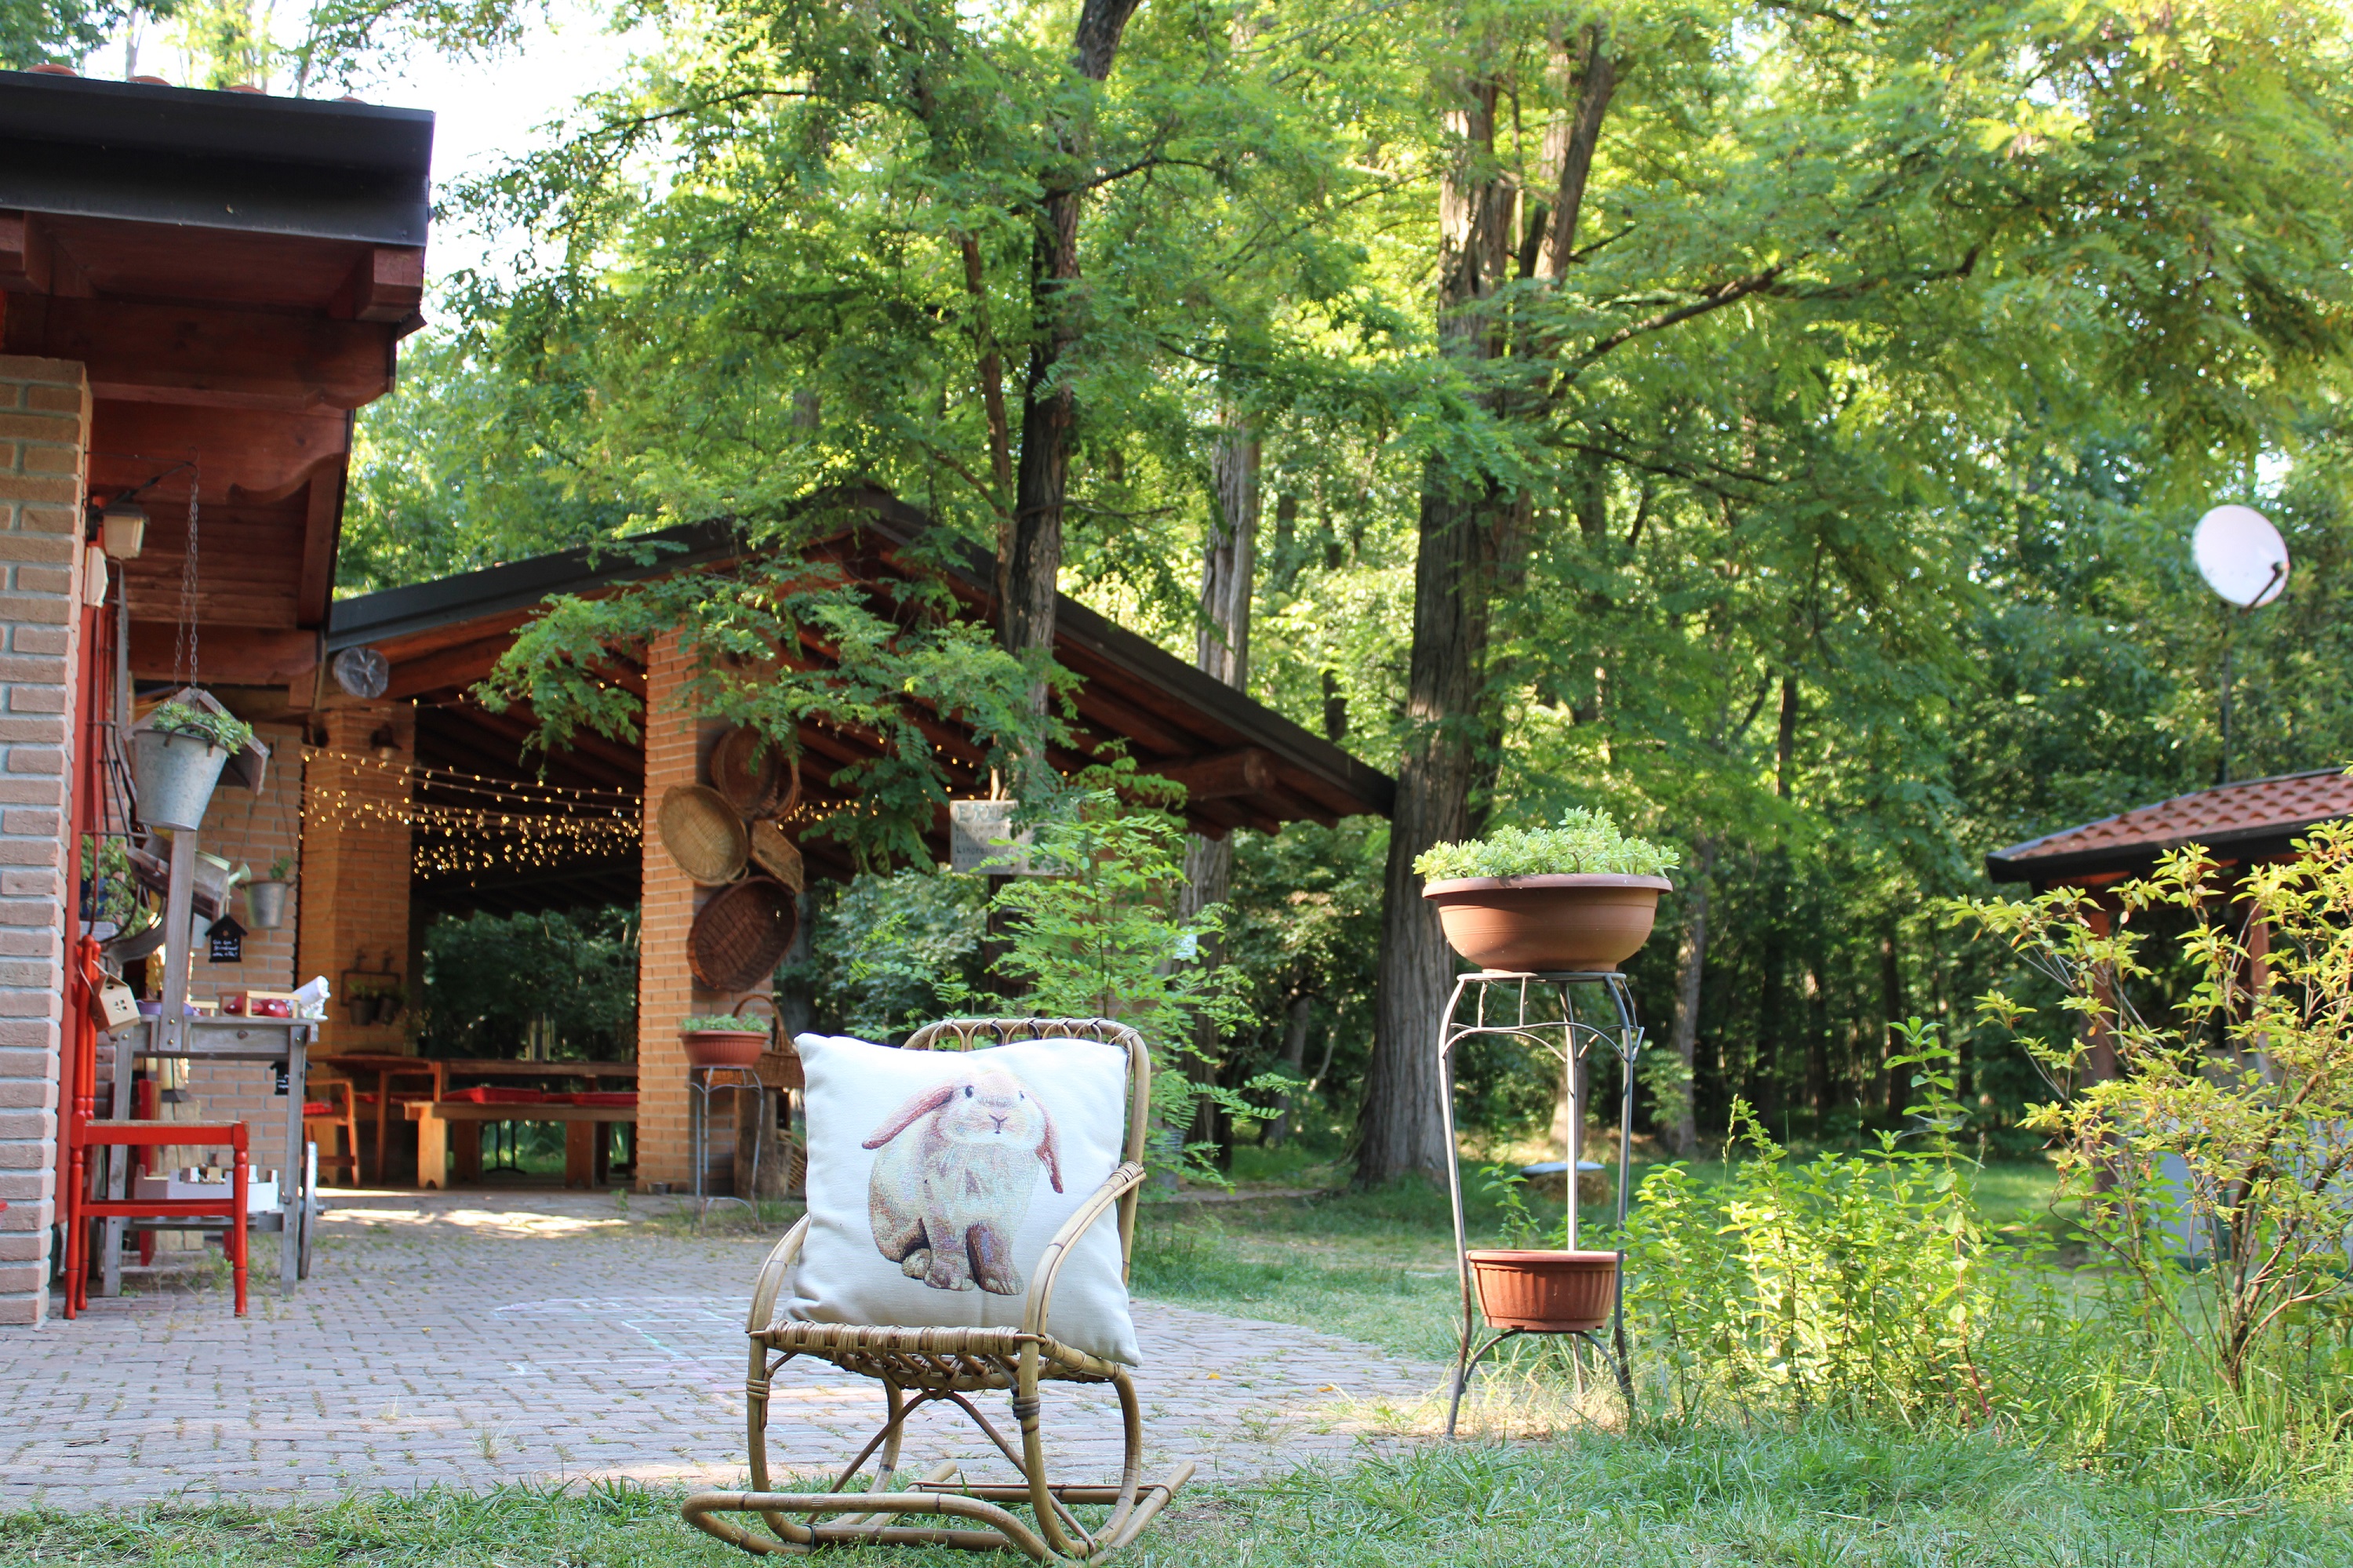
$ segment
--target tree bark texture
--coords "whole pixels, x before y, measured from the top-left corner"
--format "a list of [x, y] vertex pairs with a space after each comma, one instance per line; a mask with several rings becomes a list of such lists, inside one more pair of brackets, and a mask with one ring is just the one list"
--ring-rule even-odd
[[[1030, 263], [1030, 307], [1037, 328], [1026, 372], [1014, 511], [998, 565], [999, 635], [1006, 649], [1017, 653], [1052, 649], [1071, 445], [1076, 424], [1075, 395], [1060, 375], [1066, 357], [1083, 334], [1078, 238], [1092, 134], [1082, 122], [1064, 126], [1057, 137], [1066, 172], [1062, 182], [1046, 191]], [[1124, 29], [1141, 0], [1084, 0], [1075, 31], [1073, 63], [1080, 75], [1098, 84], [1108, 77]], [[1041, 684], [1032, 700], [1042, 708], [1046, 694]]]
[[[1254, 431], [1229, 412], [1212, 452], [1212, 481], [1217, 510], [1204, 540], [1200, 620], [1197, 639], [1197, 666], [1223, 684], [1246, 689], [1255, 544], [1260, 510], [1260, 445]], [[1235, 853], [1230, 834], [1219, 840], [1188, 835], [1184, 860], [1185, 889], [1179, 905], [1187, 916], [1229, 899]], [[1216, 1024], [1206, 1017], [1196, 1020], [1194, 1044], [1199, 1072], [1213, 1078], [1225, 1053]], [[1227, 1119], [1215, 1114], [1214, 1103], [1204, 1101], [1192, 1135], [1195, 1140], [1219, 1141], [1221, 1157], [1229, 1154]], [[1213, 965], [1222, 961], [1221, 944], [1211, 943], [1202, 960]]]
[[1676, 1006], [1669, 1045], [1683, 1065], [1684, 1079], [1669, 1129], [1671, 1141], [1678, 1157], [1689, 1158], [1695, 1152], [1698, 1141], [1695, 1111], [1695, 1064], [1701, 998], [1709, 931], [1708, 917], [1716, 847], [1713, 839], [1702, 834], [1696, 841], [1684, 888], [1683, 921], [1678, 944]]
[[[1454, 1156], [1443, 1144], [1436, 1038], [1455, 967], [1411, 863], [1434, 842], [1469, 836], [1473, 789], [1485, 779], [1490, 610], [1498, 571], [1508, 572], [1523, 554], [1530, 518], [1525, 498], [1504, 493], [1493, 478], [1434, 457], [1424, 465], [1406, 715], [1415, 733], [1400, 763], [1388, 859], [1376, 983], [1375, 1035], [1359, 1127], [1357, 1181], [1376, 1185], [1406, 1171], [1442, 1172]], [[1551, 281], [1568, 262], [1598, 130], [1616, 79], [1614, 65], [1585, 73], [1575, 111], [1560, 137], [1544, 243], [1525, 246], [1519, 187], [1494, 157], [1500, 79], [1475, 69], [1459, 80], [1447, 122], [1458, 155], [1440, 183], [1437, 315], [1440, 353], [1473, 373], [1509, 346], [1490, 300], [1509, 279], [1544, 266]], [[1588, 30], [1588, 58], [1601, 60], [1602, 32]], [[1481, 393], [1500, 414], [1495, 393]]]

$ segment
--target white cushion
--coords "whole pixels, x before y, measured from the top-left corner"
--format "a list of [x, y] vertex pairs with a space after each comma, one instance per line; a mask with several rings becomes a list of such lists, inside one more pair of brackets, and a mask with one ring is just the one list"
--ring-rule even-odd
[[[1036, 1267], [1046, 1245], [1121, 1162], [1127, 1097], [1127, 1053], [1114, 1045], [1067, 1038], [1029, 1041], [971, 1051], [906, 1051], [847, 1038], [802, 1034], [795, 1040], [806, 1075], [808, 1234], [779, 1313], [786, 1319], [857, 1325], [1018, 1329]], [[1060, 1341], [1103, 1359], [1132, 1364], [1139, 1361], [1123, 1272], [1114, 1205], [1072, 1247], [1059, 1275], [1045, 1329]]]

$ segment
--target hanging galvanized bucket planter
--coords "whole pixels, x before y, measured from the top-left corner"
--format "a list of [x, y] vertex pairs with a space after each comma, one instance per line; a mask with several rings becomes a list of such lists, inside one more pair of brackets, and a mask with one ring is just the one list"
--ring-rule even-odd
[[206, 738], [172, 731], [141, 730], [132, 734], [132, 769], [140, 817], [148, 826], [194, 832], [198, 828], [230, 753]]

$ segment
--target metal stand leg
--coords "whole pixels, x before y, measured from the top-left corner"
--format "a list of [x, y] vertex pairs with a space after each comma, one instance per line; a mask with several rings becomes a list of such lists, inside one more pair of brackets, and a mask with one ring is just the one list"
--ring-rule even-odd
[[[1643, 1044], [1627, 979], [1618, 971], [1541, 973], [1483, 971], [1459, 977], [1442, 1018], [1438, 1044], [1441, 1083], [1441, 1111], [1463, 1318], [1446, 1432], [1452, 1438], [1472, 1372], [1503, 1341], [1525, 1332], [1564, 1333], [1585, 1341], [1612, 1361], [1630, 1422], [1636, 1412], [1624, 1312], [1626, 1255], [1621, 1242], [1628, 1213], [1633, 1067]], [[1564, 1232], [1567, 1251], [1577, 1251], [1580, 1219], [1577, 1189], [1588, 1086], [1579, 1073], [1588, 1051], [1596, 1043], [1609, 1043], [1621, 1065], [1620, 1167], [1616, 1205], [1620, 1245], [1617, 1248], [1609, 1350], [1590, 1329], [1511, 1329], [1478, 1345], [1482, 1314], [1473, 1290], [1453, 1111], [1452, 1048], [1471, 1035], [1505, 1036], [1550, 1048], [1561, 1058], [1568, 1112]], [[1616, 1015], [1615, 1028], [1586, 1023], [1577, 1019], [1573, 987], [1596, 984], [1608, 993]], [[1530, 984], [1557, 996], [1559, 1019], [1530, 1018], [1528, 997]], [[1488, 1018], [1489, 991], [1501, 989], [1513, 1006], [1510, 1022]], [[1472, 1020], [1466, 1022], [1457, 1017], [1466, 994], [1476, 997]]]
[[[747, 1197], [705, 1197], [710, 1096], [717, 1090], [750, 1091], [758, 1106], [765, 1107], [765, 1086], [754, 1068], [736, 1066], [699, 1067], [689, 1066], [691, 1154], [693, 1171], [693, 1192], [699, 1218], [712, 1203], [737, 1202], [756, 1213], [756, 1205]], [[758, 1145], [755, 1140], [752, 1176], [754, 1192], [757, 1192]]]

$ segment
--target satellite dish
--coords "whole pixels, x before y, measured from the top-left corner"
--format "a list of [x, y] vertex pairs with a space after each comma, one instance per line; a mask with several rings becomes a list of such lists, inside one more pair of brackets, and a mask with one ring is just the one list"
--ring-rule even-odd
[[2246, 609], [2273, 602], [2284, 589], [2290, 565], [2287, 549], [2278, 531], [2262, 514], [2243, 505], [2225, 504], [2208, 511], [2195, 527], [2192, 543], [2194, 561], [2206, 582], [2224, 600]]

